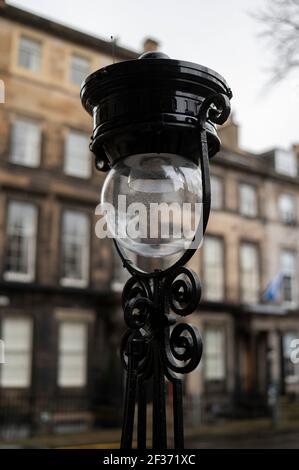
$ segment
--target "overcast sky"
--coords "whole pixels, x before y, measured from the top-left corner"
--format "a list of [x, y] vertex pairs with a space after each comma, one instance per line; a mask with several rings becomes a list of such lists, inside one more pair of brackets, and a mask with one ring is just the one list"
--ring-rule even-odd
[[267, 80], [266, 70], [270, 65], [271, 57], [268, 46], [258, 35], [260, 28], [248, 13], [262, 6], [266, 0], [83, 0], [18, 0], [11, 3], [108, 40], [112, 34], [118, 38], [118, 44], [137, 50], [141, 49], [144, 36], [157, 38], [161, 43], [161, 49], [172, 58], [193, 61], [212, 68], [224, 76], [234, 93], [232, 104], [236, 119], [240, 126], [240, 144], [246, 149], [259, 152], [272, 147], [289, 147], [292, 143], [299, 142], [299, 121], [298, 117], [299, 95], [299, 77], [294, 76], [266, 93], [263, 87]]

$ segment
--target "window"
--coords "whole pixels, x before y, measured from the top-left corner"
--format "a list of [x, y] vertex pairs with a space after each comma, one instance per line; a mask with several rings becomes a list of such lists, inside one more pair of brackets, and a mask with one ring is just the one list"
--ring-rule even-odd
[[5, 279], [28, 282], [34, 280], [35, 270], [36, 242], [37, 220], [37, 209], [31, 204], [13, 201], [8, 204], [7, 231], [7, 240], [4, 275]]
[[241, 214], [250, 217], [255, 217], [257, 214], [257, 200], [256, 189], [254, 186], [246, 184], [240, 184], [240, 210]]
[[283, 276], [282, 281], [282, 301], [288, 304], [293, 304], [297, 302], [296, 293], [296, 256], [294, 252], [289, 250], [283, 250], [281, 254], [281, 268]]
[[223, 206], [223, 185], [222, 181], [220, 177], [214, 176], [212, 174], [211, 179], [211, 208], [220, 210]]
[[225, 362], [224, 339], [224, 333], [221, 329], [215, 328], [208, 328], [205, 333], [205, 364], [204, 368], [205, 374], [205, 379], [208, 381], [217, 381], [224, 380], [225, 376]]
[[242, 302], [249, 303], [257, 303], [259, 300], [259, 257], [258, 248], [255, 244], [251, 243], [242, 243], [240, 248], [241, 288], [241, 298]]
[[279, 211], [280, 219], [283, 223], [288, 224], [293, 224], [296, 220], [296, 215], [295, 200], [294, 196], [293, 196], [289, 194], [281, 194], [279, 198]]
[[19, 43], [19, 57], [18, 62], [21, 67], [37, 72], [41, 70], [41, 46], [40, 42], [28, 37], [22, 36]]
[[89, 139], [88, 135], [80, 132], [74, 131], [69, 131], [67, 137], [66, 142], [65, 155], [64, 170], [66, 174], [83, 178], [88, 178], [91, 174], [91, 160], [89, 152]]
[[71, 59], [70, 78], [72, 82], [78, 85], [82, 85], [81, 84], [86, 77], [90, 74], [90, 62], [87, 58], [81, 57], [77, 55], [72, 55]]
[[297, 157], [294, 151], [288, 151], [281, 149], [277, 149], [275, 152], [275, 168], [277, 172], [285, 175], [293, 177], [297, 176], [298, 172], [297, 163]]
[[205, 289], [204, 288], [204, 293], [207, 299], [217, 301], [223, 299], [224, 293], [224, 263], [223, 242], [220, 238], [211, 236], [207, 236], [204, 241], [203, 260], [203, 273]]
[[87, 323], [67, 322], [62, 322], [59, 324], [58, 353], [58, 385], [61, 387], [82, 387], [86, 385], [87, 377]]
[[24, 318], [5, 318], [2, 323], [2, 330], [1, 335], [5, 345], [5, 363], [0, 367], [1, 374], [1, 387], [22, 388], [29, 387], [31, 382], [32, 334], [32, 325], [31, 320]]
[[62, 277], [61, 282], [63, 285], [70, 286], [84, 287], [88, 284], [89, 258], [90, 223], [87, 215], [79, 212], [71, 211], [67, 211], [63, 214], [62, 229]]
[[[112, 281], [112, 289], [115, 291], [122, 291], [124, 285], [128, 280], [131, 276], [129, 272], [127, 270], [123, 265], [123, 263], [113, 244], [112, 252], [114, 265], [114, 269]], [[137, 262], [137, 255], [134, 253], [130, 253], [130, 259], [135, 265]]]
[[123, 265], [122, 261], [116, 250], [113, 245], [113, 255], [114, 269], [112, 283], [112, 289], [115, 291], [122, 291], [124, 285], [131, 276], [127, 270]]
[[40, 125], [30, 120], [21, 118], [17, 118], [13, 124], [12, 129], [12, 139], [11, 156], [10, 160], [15, 163], [27, 166], [34, 167], [38, 166], [40, 162], [41, 138], [41, 130]]
[[298, 341], [299, 335], [293, 332], [289, 332], [283, 335], [283, 346], [284, 368], [284, 374], [286, 383], [294, 383], [299, 382], [299, 363], [296, 364], [291, 361], [291, 355], [294, 350], [294, 347], [292, 347], [293, 341]]

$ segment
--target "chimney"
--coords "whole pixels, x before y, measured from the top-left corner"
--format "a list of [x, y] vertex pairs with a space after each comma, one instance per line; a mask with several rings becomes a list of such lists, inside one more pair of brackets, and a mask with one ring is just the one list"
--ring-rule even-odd
[[219, 136], [221, 140], [223, 146], [228, 149], [233, 150], [239, 151], [240, 150], [239, 145], [239, 127], [235, 120], [234, 114], [232, 113], [230, 117], [227, 121], [223, 126], [219, 126], [218, 130]]
[[299, 143], [295, 143], [297, 144], [293, 144], [292, 147], [292, 148], [294, 152], [297, 156], [298, 160], [299, 158]]
[[160, 44], [159, 42], [152, 38], [146, 38], [143, 43], [143, 52], [154, 52], [158, 50]]

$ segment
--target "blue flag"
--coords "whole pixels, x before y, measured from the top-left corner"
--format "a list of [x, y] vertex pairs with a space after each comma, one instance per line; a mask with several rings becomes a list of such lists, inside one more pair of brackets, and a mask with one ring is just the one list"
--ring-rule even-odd
[[283, 278], [283, 274], [280, 270], [276, 275], [270, 282], [264, 291], [262, 295], [262, 299], [266, 301], [275, 301], [279, 297], [281, 285], [282, 285]]

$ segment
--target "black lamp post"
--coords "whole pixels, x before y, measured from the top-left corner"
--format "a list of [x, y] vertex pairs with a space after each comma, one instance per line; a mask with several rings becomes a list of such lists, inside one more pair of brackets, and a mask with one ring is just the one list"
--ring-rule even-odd
[[[180, 449], [184, 448], [183, 423], [183, 402], [182, 375], [195, 369], [201, 360], [202, 344], [200, 336], [196, 328], [179, 320], [191, 313], [197, 308], [201, 295], [201, 287], [197, 275], [190, 269], [184, 266], [191, 258], [198, 247], [206, 228], [210, 210], [210, 192], [209, 159], [219, 151], [220, 143], [214, 124], [223, 124], [229, 116], [231, 91], [223, 78], [214, 71], [196, 64], [170, 59], [162, 53], [145, 53], [139, 59], [115, 64], [102, 68], [88, 77], [82, 85], [81, 94], [82, 103], [87, 112], [93, 116], [94, 128], [90, 147], [95, 156], [97, 169], [108, 173], [102, 194], [103, 199], [115, 203], [118, 194], [125, 194], [131, 201], [156, 202], [168, 200], [173, 195], [181, 203], [200, 200], [202, 204], [201, 220], [194, 233], [193, 242], [182, 252], [184, 245], [168, 238], [164, 244], [160, 238], [150, 241], [145, 238], [133, 241], [128, 235], [113, 241], [125, 267], [132, 276], [124, 287], [122, 298], [125, 320], [129, 329], [122, 340], [121, 351], [127, 375], [121, 448], [132, 448], [135, 409], [137, 401], [137, 444], [140, 449], [146, 449], [146, 413], [148, 382], [153, 384], [152, 403], [153, 409], [152, 448], [167, 448], [166, 403], [166, 379], [172, 384], [173, 402], [173, 435], [175, 448]], [[181, 255], [172, 266], [147, 272], [139, 268], [129, 258], [128, 251], [160, 258], [180, 251]]]

